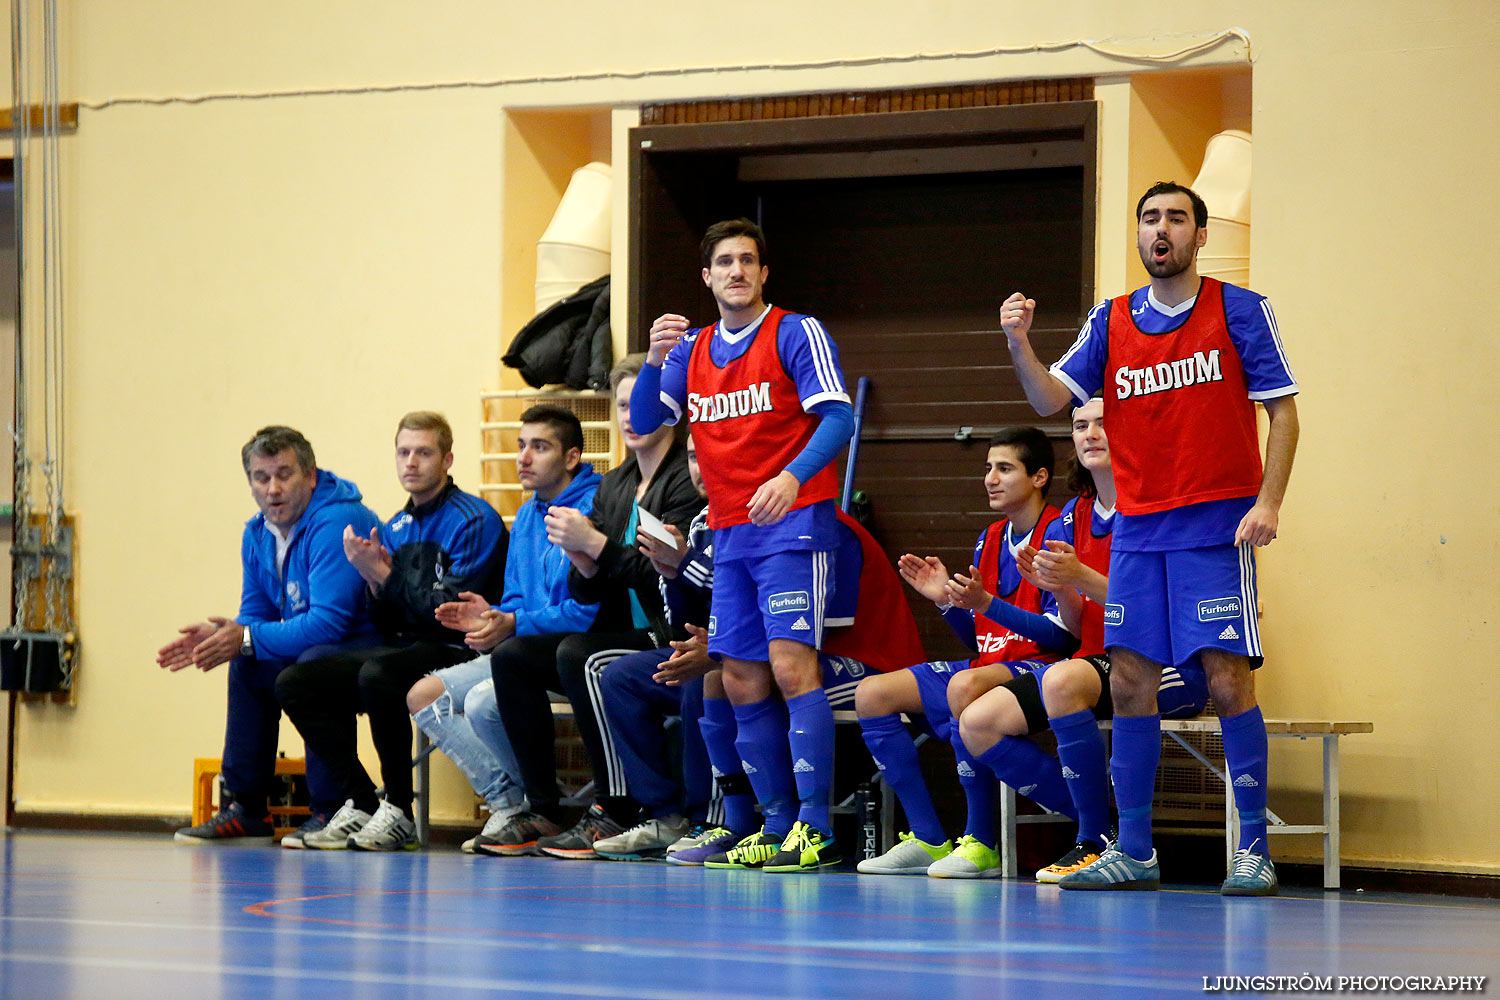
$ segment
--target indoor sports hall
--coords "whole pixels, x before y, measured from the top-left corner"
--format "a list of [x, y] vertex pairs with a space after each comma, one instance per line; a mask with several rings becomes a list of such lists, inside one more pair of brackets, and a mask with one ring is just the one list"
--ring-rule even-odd
[[[0, 538], [11, 595], [3, 653], [4, 866], [0, 876], [0, 996], [1079, 997], [1479, 993], [1500, 970], [1500, 798], [1496, 790], [1497, 439], [1484, 424], [1500, 368], [1490, 342], [1500, 13], [1491, 2], [1077, 4], [767, 2], [733, 9], [663, 3], [198, 4], [175, 0], [11, 0], [0, 181], [0, 350], [10, 368]], [[229, 669], [161, 670], [158, 654], [188, 622], [232, 621], [241, 605], [242, 531], [257, 508], [237, 452], [257, 427], [291, 425], [383, 521], [409, 499], [391, 465], [391, 429], [409, 411], [440, 411], [452, 425], [453, 480], [511, 521], [531, 497], [517, 474], [519, 415], [541, 401], [578, 415], [585, 458], [602, 474], [627, 460], [603, 370], [647, 345], [653, 317], [716, 318], [697, 242], [710, 222], [745, 215], [768, 233], [766, 301], [817, 314], [858, 397], [855, 446], [837, 460], [851, 503], [887, 554], [934, 553], [961, 567], [992, 516], [978, 483], [992, 433], [1031, 423], [1072, 456], [1067, 411], [1039, 418], [1008, 352], [1000, 307], [1018, 289], [1038, 303], [1030, 341], [1047, 365], [1067, 352], [1096, 304], [1150, 283], [1137, 243], [1137, 198], [1161, 178], [1193, 185], [1209, 204], [1199, 272], [1265, 295], [1299, 388], [1300, 439], [1274, 542], [1259, 550], [1255, 623], [1266, 659], [1254, 682], [1269, 738], [1269, 839], [1280, 895], [1226, 899], [1217, 892], [1236, 833], [1222, 732], [1214, 714], [1166, 724], [1152, 805], [1163, 880], [1160, 892], [1066, 892], [1032, 879], [1072, 838], [1022, 796], [1002, 793], [1000, 877], [967, 880], [856, 875], [853, 862], [907, 829], [849, 716], [838, 716], [834, 829], [846, 861], [812, 874], [463, 854], [487, 814], [459, 770], [439, 751], [415, 771], [422, 848], [386, 853], [179, 844], [172, 832], [215, 815], [224, 765]], [[275, 725], [274, 825], [288, 831], [308, 817], [307, 751], [286, 717]], [[595, 791], [567, 703], [556, 702], [558, 778], [577, 808]], [[919, 759], [944, 825], [964, 817], [952, 750], [929, 739]], [[931, 604], [911, 600], [928, 657], [968, 656]], [[565, 348], [544, 359], [520, 349], [547, 316]], [[377, 775], [375, 746], [359, 720], [360, 760]]]

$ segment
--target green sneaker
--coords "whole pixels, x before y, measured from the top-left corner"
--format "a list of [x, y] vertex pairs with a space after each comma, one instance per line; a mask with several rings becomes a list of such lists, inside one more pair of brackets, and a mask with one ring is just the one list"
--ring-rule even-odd
[[800, 821], [795, 823], [783, 843], [779, 852], [762, 866], [762, 870], [768, 872], [798, 872], [813, 871], [839, 864], [843, 860], [834, 839], [809, 825]]
[[766, 833], [763, 826], [760, 831], [742, 839], [736, 845], [725, 852], [713, 855], [703, 861], [704, 868], [747, 869], [760, 870], [765, 863], [779, 852], [783, 839]]
[[950, 855], [954, 848], [950, 839], [936, 845], [927, 843], [909, 832], [901, 834], [897, 845], [882, 855], [860, 861], [856, 870], [862, 874], [910, 875], [926, 875], [931, 864]]
[[1000, 859], [996, 850], [970, 835], [964, 835], [948, 856], [934, 862], [927, 868], [927, 874], [932, 877], [973, 879], [999, 877], [1001, 873]]

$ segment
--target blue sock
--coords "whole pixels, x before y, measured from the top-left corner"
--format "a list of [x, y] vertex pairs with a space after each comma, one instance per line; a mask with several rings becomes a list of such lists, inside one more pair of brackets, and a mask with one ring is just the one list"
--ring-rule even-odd
[[883, 779], [896, 795], [917, 838], [928, 844], [940, 844], [946, 839], [920, 768], [915, 742], [896, 713], [859, 719], [865, 742], [880, 771]]
[[785, 837], [796, 818], [797, 792], [787, 738], [787, 718], [784, 703], [772, 697], [753, 704], [733, 706], [737, 729], [735, 745], [762, 809], [764, 826], [768, 834]]
[[[737, 729], [734, 710], [728, 700], [704, 698], [703, 713], [699, 720], [699, 726], [716, 779], [728, 779], [720, 785], [742, 786], [748, 783], [735, 742]], [[742, 836], [752, 832], [757, 826], [754, 809], [755, 800], [752, 792], [725, 792], [722, 796], [724, 815], [723, 825]]]
[[819, 830], [827, 837], [832, 837], [830, 802], [835, 739], [833, 715], [824, 689], [818, 688], [787, 700], [789, 719], [787, 741], [794, 761], [793, 768], [800, 806], [798, 819]]
[[1071, 796], [1078, 813], [1080, 840], [1091, 840], [1101, 845], [1110, 829], [1108, 765], [1103, 738], [1092, 711], [1084, 710], [1049, 720], [1057, 741], [1058, 755]]
[[1258, 841], [1257, 852], [1269, 856], [1266, 819], [1268, 768], [1268, 742], [1261, 710], [1257, 706], [1237, 715], [1220, 718], [1227, 769], [1231, 778], [1235, 803], [1240, 819], [1239, 849], [1249, 849]]
[[1154, 795], [1155, 778], [1160, 756], [1160, 715], [1139, 717], [1116, 716], [1113, 722], [1113, 747], [1111, 769], [1119, 815], [1119, 831], [1118, 848], [1130, 857], [1143, 861], [1149, 860], [1153, 853], [1151, 826], [1151, 808]]
[[954, 719], [950, 732], [950, 741], [955, 751], [959, 781], [965, 793], [967, 812], [965, 835], [972, 836], [991, 848], [997, 845], [995, 808], [996, 809], [994, 776], [989, 769], [979, 764], [968, 751], [959, 735], [959, 726]]
[[1026, 737], [1007, 736], [976, 758], [997, 778], [1045, 809], [1076, 818], [1076, 811], [1058, 760], [1047, 753]]

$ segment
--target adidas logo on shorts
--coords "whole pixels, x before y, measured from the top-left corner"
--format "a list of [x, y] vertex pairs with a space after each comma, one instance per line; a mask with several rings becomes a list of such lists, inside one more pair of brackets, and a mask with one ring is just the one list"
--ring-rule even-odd
[[744, 772], [746, 775], [758, 773], [758, 770], [746, 761], [741, 760], [741, 765]]
[[799, 617], [789, 628], [794, 631], [808, 631], [812, 629], [804, 617]]
[[1243, 774], [1236, 778], [1233, 783], [1235, 787], [1241, 787], [1250, 788], [1259, 787], [1259, 784], [1254, 777], [1248, 774]]
[[1035, 783], [1030, 785], [1015, 789], [1017, 793], [1024, 796], [1029, 796], [1034, 791], [1037, 786]]
[[724, 774], [715, 766], [711, 766], [711, 773], [712, 777], [716, 779], [724, 777]]
[[795, 763], [793, 767], [794, 773], [809, 773], [814, 772], [815, 768], [804, 758], [799, 758]]
[[1067, 780], [1076, 780], [1081, 776], [1065, 765], [1062, 769], [1062, 776]]
[[1222, 640], [1237, 640], [1241, 638], [1232, 624], [1225, 627], [1225, 629], [1219, 634], [1218, 638]]
[[957, 773], [962, 777], [975, 777], [975, 772], [967, 761], [959, 761], [957, 768]]

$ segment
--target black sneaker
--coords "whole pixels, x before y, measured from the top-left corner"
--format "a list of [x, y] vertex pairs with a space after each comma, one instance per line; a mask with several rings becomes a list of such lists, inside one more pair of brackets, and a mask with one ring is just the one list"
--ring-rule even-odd
[[556, 836], [544, 837], [538, 840], [536, 845], [545, 855], [564, 859], [579, 860], [598, 859], [594, 846], [596, 841], [624, 833], [623, 827], [608, 816], [600, 806], [596, 804], [591, 806], [573, 828]]
[[797, 821], [784, 840], [778, 853], [769, 859], [761, 866], [761, 870], [767, 872], [809, 872], [836, 865], [843, 860], [834, 838], [803, 822]]
[[307, 835], [319, 832], [325, 828], [332, 815], [313, 812], [297, 829], [283, 837], [280, 842], [281, 846], [288, 849], [307, 849], [304, 839]]
[[221, 793], [221, 806], [215, 816], [195, 826], [176, 830], [174, 837], [175, 842], [193, 845], [246, 846], [270, 846], [273, 842], [274, 830], [269, 813], [259, 819], [248, 816], [243, 807], [229, 792], [225, 791]]
[[538, 845], [538, 839], [552, 837], [562, 833], [561, 827], [544, 816], [533, 812], [523, 812], [511, 818], [498, 832], [491, 836], [483, 833], [476, 837], [474, 845], [476, 852], [500, 856], [541, 855]]

